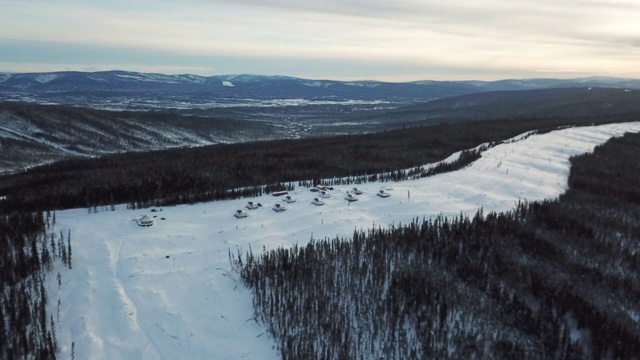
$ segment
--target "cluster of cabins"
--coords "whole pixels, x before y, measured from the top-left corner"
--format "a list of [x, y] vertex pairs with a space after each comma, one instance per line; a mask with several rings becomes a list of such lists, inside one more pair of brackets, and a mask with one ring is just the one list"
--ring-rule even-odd
[[[317, 206], [325, 205], [323, 199], [332, 197], [328, 190], [333, 190], [333, 187], [319, 186], [310, 189], [318, 195], [310, 203]], [[349, 202], [353, 202], [358, 200], [357, 194], [358, 195], [364, 194], [362, 190], [356, 187], [348, 191], [344, 199]], [[277, 193], [273, 193], [274, 196], [283, 196], [282, 201], [289, 204], [297, 201], [294, 198], [286, 192], [279, 192]], [[262, 204], [249, 201], [245, 207], [250, 210], [254, 210], [262, 207]], [[238, 209], [233, 215], [237, 218], [244, 218], [248, 217], [248, 213], [242, 209]], [[277, 203], [271, 208], [276, 212], [281, 212], [286, 211], [286, 207], [282, 203]], [[381, 188], [375, 195], [385, 198], [390, 196], [389, 192]]]
[[[310, 203], [317, 206], [321, 206], [325, 204], [324, 199], [332, 197], [328, 190], [333, 190], [333, 187], [321, 186], [317, 186], [309, 190], [317, 194]], [[144, 214], [143, 216], [135, 220], [138, 225], [142, 227], [149, 227], [154, 225], [155, 223], [154, 219]], [[350, 202], [358, 201], [357, 195], [363, 194], [362, 190], [356, 187], [348, 191], [344, 199]], [[296, 199], [290, 195], [286, 191], [271, 193], [275, 196], [283, 196], [282, 201], [288, 204], [296, 202]], [[261, 208], [262, 204], [254, 201], [250, 201], [244, 206], [249, 210], [253, 210]], [[248, 217], [248, 213], [242, 209], [235, 210], [234, 216], [239, 219]], [[278, 212], [283, 212], [288, 209], [282, 203], [276, 203], [272, 208], [273, 211]], [[381, 189], [375, 194], [378, 196], [384, 198], [391, 196], [385, 189]]]

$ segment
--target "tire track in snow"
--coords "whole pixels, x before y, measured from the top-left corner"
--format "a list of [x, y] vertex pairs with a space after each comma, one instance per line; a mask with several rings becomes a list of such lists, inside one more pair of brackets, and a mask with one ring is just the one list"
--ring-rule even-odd
[[[125, 309], [127, 314], [127, 319], [132, 328], [140, 332], [146, 340], [144, 344], [143, 350], [145, 354], [144, 358], [147, 359], [155, 358], [162, 359], [161, 353], [162, 353], [152, 336], [149, 335], [144, 326], [141, 325], [138, 316], [138, 307], [135, 302], [129, 294], [126, 284], [121, 275], [121, 257], [126, 238], [125, 236], [121, 236], [121, 240], [119, 244], [116, 258], [113, 261], [115, 268], [114, 272], [118, 290]], [[147, 345], [151, 345], [152, 349], [150, 354]], [[138, 303], [141, 301], [136, 297]]]

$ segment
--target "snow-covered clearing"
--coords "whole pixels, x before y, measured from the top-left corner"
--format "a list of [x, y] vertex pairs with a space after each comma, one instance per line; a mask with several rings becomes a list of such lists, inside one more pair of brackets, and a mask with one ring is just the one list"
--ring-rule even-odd
[[[115, 211], [88, 212], [85, 208], [58, 212], [56, 230], [66, 234], [70, 228], [73, 257], [73, 270], [60, 270], [62, 283], [59, 288], [56, 276], [51, 276], [50, 310], [57, 322], [57, 336], [63, 358], [70, 358], [73, 342], [75, 359], [278, 359], [275, 345], [261, 326], [254, 321], [250, 291], [237, 282], [237, 275], [229, 273], [228, 251], [269, 248], [307, 243], [312, 238], [343, 236], [350, 237], [354, 229], [409, 222], [413, 219], [443, 215], [473, 214], [481, 206], [487, 211], [507, 211], [519, 200], [538, 200], [558, 197], [566, 188], [570, 156], [592, 151], [595, 146], [623, 133], [640, 131], [640, 122], [565, 129], [494, 147], [484, 153], [481, 159], [463, 170], [418, 180], [395, 183], [372, 183], [357, 185], [365, 192], [354, 203], [344, 200], [348, 186], [336, 187], [321, 207], [310, 203], [317, 194], [301, 188], [291, 194], [297, 201], [289, 204], [274, 196], [169, 207], [155, 213], [150, 210], [128, 210], [121, 206]], [[154, 227], [140, 227], [132, 220], [143, 215], [156, 216]], [[374, 195], [382, 186], [393, 187], [387, 199]], [[262, 208], [249, 210], [244, 207], [249, 200], [263, 204]], [[288, 211], [277, 213], [271, 209], [276, 202], [286, 206]], [[239, 209], [245, 210], [249, 217], [237, 219], [232, 215]], [[57, 314], [57, 301], [60, 300], [59, 320]]]

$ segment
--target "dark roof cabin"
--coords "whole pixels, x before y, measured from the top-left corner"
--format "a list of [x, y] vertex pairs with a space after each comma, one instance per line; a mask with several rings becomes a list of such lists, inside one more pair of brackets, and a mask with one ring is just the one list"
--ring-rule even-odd
[[378, 196], [383, 197], [389, 197], [390, 195], [389, 193], [384, 190], [380, 189], [377, 193]]
[[245, 207], [251, 210], [256, 209], [262, 205], [260, 203], [256, 203], [252, 201], [249, 201]]
[[238, 209], [234, 214], [235, 217], [238, 218], [246, 218], [248, 216], [247, 213], [240, 209]]

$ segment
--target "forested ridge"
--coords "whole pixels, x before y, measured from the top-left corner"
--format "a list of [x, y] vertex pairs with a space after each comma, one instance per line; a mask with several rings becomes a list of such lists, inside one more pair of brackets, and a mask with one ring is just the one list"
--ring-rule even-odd
[[596, 148], [594, 153], [573, 158], [568, 191], [557, 200], [520, 204], [510, 212], [484, 214], [481, 209], [474, 217], [416, 219], [410, 224], [354, 232], [352, 238], [312, 240], [306, 245], [260, 252], [230, 253], [230, 262], [254, 295], [255, 319], [266, 327], [277, 343], [283, 359], [638, 359], [640, 352], [640, 201], [639, 177], [640, 134], [629, 134]]
[[239, 142], [248, 139], [267, 139], [279, 135], [274, 129], [259, 121], [212, 116], [202, 117], [180, 115], [167, 111], [144, 112], [140, 111], [112, 111], [57, 105], [40, 105], [29, 103], [0, 101], [0, 174], [19, 172], [21, 168], [48, 163], [71, 157], [93, 157], [129, 151], [146, 151], [200, 144], [214, 144], [222, 142]]
[[312, 183], [325, 179], [340, 181], [380, 181], [378, 174], [396, 172], [385, 176], [385, 180], [400, 180], [417, 172], [398, 172], [397, 169], [409, 169], [444, 159], [454, 152], [472, 148], [484, 143], [494, 143], [532, 130], [547, 131], [563, 126], [600, 124], [635, 120], [630, 114], [600, 118], [562, 118], [494, 120], [407, 128], [371, 134], [292, 140], [282, 140], [237, 144], [220, 145], [139, 153], [130, 153], [91, 159], [68, 160], [34, 168], [19, 174], [0, 177], [0, 196], [6, 196], [6, 200], [0, 202], [0, 213], [15, 210], [28, 211], [103, 206], [128, 202], [134, 207], [160, 206], [231, 198], [258, 194], [266, 189], [257, 185], [270, 185], [266, 190], [282, 188], [289, 182], [302, 180]]
[[[574, 160], [570, 180], [571, 190], [557, 202], [522, 204], [509, 214], [479, 214], [473, 218], [416, 220], [407, 226], [356, 232], [352, 239], [314, 240], [308, 246], [252, 255], [232, 254], [232, 263], [255, 293], [256, 319], [263, 322], [277, 340], [284, 358], [368, 359], [372, 354], [386, 358], [465, 358], [564, 359], [631, 358], [640, 352], [638, 322], [640, 290], [638, 274], [640, 220], [638, 210], [640, 194], [632, 185], [638, 183], [638, 135], [612, 141], [593, 155]], [[47, 295], [44, 282], [58, 262], [71, 268], [71, 235], [55, 232], [55, 214], [46, 210], [126, 203], [136, 206], [185, 203], [235, 197], [287, 186], [289, 182], [308, 178], [300, 184], [310, 185], [322, 179], [357, 181], [380, 180], [379, 174], [387, 173], [387, 181], [427, 174], [420, 171], [397, 172], [448, 157], [451, 153], [484, 143], [497, 142], [530, 130], [546, 131], [562, 126], [629, 121], [633, 117], [611, 117], [599, 119], [531, 119], [476, 122], [411, 128], [369, 135], [301, 140], [284, 140], [112, 156], [96, 159], [65, 161], [0, 178], [0, 264], [3, 286], [0, 329], [0, 358], [56, 358], [55, 315], [46, 312]], [[460, 166], [478, 154], [467, 153]]]
[[0, 359], [55, 359], [58, 345], [56, 338], [55, 328], [59, 313], [53, 314], [46, 311], [49, 298], [47, 290], [55, 269], [58, 269], [58, 287], [61, 286], [60, 277], [61, 267], [72, 268], [72, 254], [70, 234], [55, 234], [55, 213], [13, 213], [0, 218], [0, 281], [2, 288], [0, 295]]

